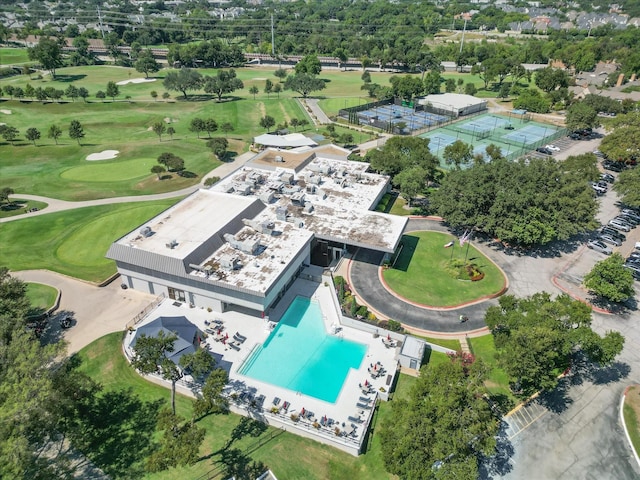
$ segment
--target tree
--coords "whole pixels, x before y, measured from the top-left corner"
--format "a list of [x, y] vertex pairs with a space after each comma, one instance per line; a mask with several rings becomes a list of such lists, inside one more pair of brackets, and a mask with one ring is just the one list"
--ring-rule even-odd
[[254, 100], [256, 99], [256, 95], [260, 92], [259, 91], [258, 87], [254, 85], [255, 86], [250, 87], [249, 92], [249, 93], [253, 95]]
[[56, 79], [56, 69], [63, 65], [62, 56], [62, 50], [60, 44], [54, 39], [46, 37], [41, 37], [37, 45], [28, 49], [28, 55], [30, 60], [38, 61], [44, 69], [49, 70], [53, 79]]
[[161, 141], [161, 137], [166, 131], [166, 125], [164, 121], [160, 121], [153, 123], [152, 128], [152, 129], [156, 135], [158, 135], [160, 143]]
[[276, 83], [273, 88], [273, 92], [277, 94], [277, 95], [279, 99], [279, 95], [282, 90], [282, 84], [280, 83]]
[[223, 160], [227, 150], [228, 146], [228, 141], [224, 138], [219, 137], [211, 139], [207, 142], [207, 146], [211, 149], [213, 153], [218, 159]]
[[531, 112], [540, 113], [548, 113], [550, 109], [550, 102], [542, 96], [539, 90], [531, 88], [524, 91], [520, 94], [518, 98], [513, 101], [513, 106], [518, 109], [523, 109]]
[[151, 173], [157, 174], [158, 180], [160, 180], [162, 175], [166, 170], [162, 165], [155, 165], [151, 167]]
[[428, 172], [421, 166], [413, 166], [402, 171], [395, 176], [393, 182], [398, 186], [401, 193], [407, 201], [409, 207], [411, 207], [411, 200], [414, 198], [424, 190], [428, 176]]
[[281, 80], [285, 79], [287, 77], [287, 73], [286, 69], [280, 69], [282, 68], [275, 70], [274, 75]]
[[111, 97], [113, 102], [115, 99], [115, 97], [119, 95], [119, 87], [115, 82], [111, 81], [110, 80], [107, 84], [106, 91], [106, 96]]
[[[267, 79], [266, 78], [264, 91], [268, 96], [269, 99], [269, 95], [272, 93], [274, 84], [273, 83], [270, 79]], [[255, 100], [255, 96], [254, 94], [254, 98]]]
[[157, 101], [158, 94], [157, 91], [153, 90], [150, 92], [150, 96], [154, 99], [154, 102]]
[[34, 146], [36, 145], [36, 140], [40, 139], [41, 135], [41, 132], [36, 128], [32, 127], [27, 129], [25, 135], [26, 139], [33, 142]]
[[[479, 477], [478, 466], [481, 455], [490, 456], [494, 451], [496, 444], [495, 436], [499, 428], [499, 421], [492, 413], [489, 405], [484, 397], [487, 393], [483, 383], [486, 376], [486, 369], [480, 360], [468, 365], [459, 357], [454, 357], [451, 361], [422, 368], [420, 374], [406, 399], [394, 399], [390, 416], [382, 422], [380, 432], [382, 456], [387, 470], [401, 478], [410, 479], [441, 479], [458, 478], [471, 480]], [[437, 464], [438, 470], [433, 469]]]
[[100, 90], [96, 92], [96, 98], [103, 100], [106, 98], [106, 93]]
[[504, 157], [500, 148], [493, 143], [486, 146], [485, 151], [487, 155], [491, 161], [496, 161], [500, 159], [503, 159]]
[[597, 209], [597, 202], [589, 190], [582, 174], [578, 172], [567, 170], [553, 159], [532, 159], [528, 162], [493, 161], [464, 170], [453, 170], [442, 179], [440, 188], [430, 196], [431, 207], [454, 228], [474, 226], [480, 231], [509, 243], [526, 246], [543, 245], [554, 240], [565, 240], [579, 233], [584, 233], [597, 227], [595, 216]]
[[72, 120], [69, 127], [69, 137], [72, 139], [76, 139], [80, 146], [80, 141], [85, 135], [83, 128], [81, 124], [78, 120]]
[[228, 376], [225, 370], [218, 368], [212, 371], [206, 378], [204, 384], [200, 390], [196, 392], [196, 398], [193, 403], [193, 409], [195, 417], [202, 417], [210, 413], [216, 413], [228, 411], [228, 403], [227, 399], [222, 393], [228, 381]]
[[456, 83], [455, 79], [451, 78], [445, 80], [445, 90], [448, 94], [449, 93], [455, 92], [456, 88]]
[[77, 92], [79, 97], [81, 98], [86, 102], [87, 97], [88, 99], [89, 94], [88, 90], [84, 87], [79, 87]]
[[205, 122], [203, 119], [199, 118], [195, 118], [191, 120], [189, 130], [197, 133], [197, 137], [200, 138], [199, 133], [205, 130]]
[[166, 166], [169, 171], [180, 172], [185, 169], [184, 160], [172, 153], [165, 152], [158, 156], [157, 162], [161, 164]]
[[519, 396], [528, 396], [541, 389], [548, 390], [555, 388], [558, 381], [557, 372], [566, 369], [569, 365], [571, 356], [580, 349], [589, 360], [604, 364], [609, 363], [621, 352], [625, 340], [616, 332], [607, 332], [603, 338], [591, 330], [591, 307], [564, 294], [558, 296], [554, 299], [545, 291], [526, 298], [517, 298], [511, 295], [502, 296], [499, 300], [499, 305], [489, 307], [485, 316], [485, 320], [493, 335], [497, 352], [496, 359], [499, 364], [513, 380], [514, 389]]
[[70, 85], [69, 85], [65, 91], [65, 96], [72, 99], [72, 101], [76, 101], [75, 100], [78, 96], [78, 89], [72, 84]]
[[348, 59], [348, 56], [344, 48], [339, 47], [334, 51], [333, 55], [338, 61], [338, 68], [340, 69], [344, 63], [346, 63]]
[[175, 467], [195, 464], [199, 458], [199, 449], [205, 437], [206, 429], [197, 426], [193, 421], [185, 421], [185, 419], [166, 409], [160, 411], [158, 422], [158, 428], [164, 432], [160, 441], [160, 448], [152, 453], [147, 459], [145, 465], [145, 469], [149, 472], [157, 472]]
[[58, 142], [58, 138], [62, 135], [62, 131], [60, 127], [54, 124], [49, 127], [48, 134], [47, 133], [48, 138], [53, 138], [57, 146]]
[[295, 75], [291, 75], [286, 78], [284, 85], [284, 90], [292, 90], [298, 92], [305, 98], [311, 93], [317, 91], [322, 90], [326, 87], [324, 81], [306, 73], [296, 73]]
[[624, 258], [617, 252], [604, 260], [596, 263], [592, 269], [584, 278], [584, 285], [592, 292], [601, 297], [613, 302], [621, 302], [628, 299], [634, 295], [634, 279], [631, 271], [624, 267]]
[[473, 146], [460, 140], [456, 140], [455, 142], [445, 147], [443, 154], [443, 158], [447, 164], [456, 166], [455, 168], [459, 169], [461, 165], [465, 165], [469, 163], [473, 155]]
[[427, 95], [430, 94], [436, 94], [440, 93], [441, 84], [442, 82], [442, 78], [439, 71], [435, 70], [431, 70], [424, 78], [424, 91]]
[[389, 175], [393, 182], [396, 175], [403, 171], [412, 167], [419, 166], [423, 168], [427, 173], [427, 179], [433, 179], [440, 162], [429, 150], [429, 139], [417, 137], [391, 137], [382, 148], [370, 150], [365, 157], [366, 161], [370, 162], [372, 170]]
[[316, 54], [310, 54], [305, 56], [296, 64], [295, 69], [296, 74], [306, 74], [312, 76], [318, 75], [322, 69], [321, 64]]
[[640, 157], [640, 144], [637, 139], [640, 138], [640, 126], [630, 125], [616, 128], [602, 140], [599, 148], [609, 159], [626, 163], [631, 163]]
[[218, 127], [217, 123], [214, 119], [210, 118], [204, 121], [204, 129], [207, 133], [209, 138], [211, 138], [211, 133], [217, 131]]
[[404, 100], [409, 101], [422, 92], [424, 87], [420, 79], [414, 76], [406, 75], [401, 77], [397, 76], [392, 76], [389, 80], [392, 86], [393, 95], [400, 97]]
[[139, 72], [145, 74], [145, 78], [148, 78], [149, 73], [154, 73], [160, 70], [160, 65], [155, 59], [150, 49], [147, 49], [141, 52], [134, 64], [134, 68]]
[[511, 87], [509, 83], [503, 83], [500, 88], [498, 95], [499, 98], [503, 99], [507, 99], [510, 95]]
[[204, 82], [204, 92], [211, 94], [215, 94], [219, 103], [222, 99], [222, 95], [244, 88], [243, 82], [237, 77], [234, 68], [227, 71], [223, 70], [218, 70], [216, 75], [205, 77]]
[[597, 127], [599, 124], [597, 112], [594, 108], [583, 102], [579, 102], [571, 105], [567, 110], [565, 120], [567, 129], [571, 131], [580, 130]]
[[163, 92], [162, 97], [165, 101], [166, 100], [170, 98], [170, 94], [167, 92]]
[[477, 89], [474, 83], [470, 82], [469, 82], [465, 84], [465, 88], [464, 90], [465, 94], [474, 96], [477, 92]]
[[167, 134], [169, 134], [172, 141], [172, 139], [174, 134], [176, 133], [174, 128], [171, 126], [170, 125], [167, 129]]
[[535, 76], [535, 84], [542, 90], [548, 93], [559, 88], [569, 86], [569, 78], [566, 72], [560, 69], [555, 69], [551, 67], [547, 67], [536, 71]]
[[[13, 189], [10, 187], [3, 187], [0, 191], [0, 203], [11, 203], [9, 197], [15, 193]], [[4, 271], [0, 269], [0, 274]], [[0, 280], [2, 280], [2, 277], [0, 276]]]
[[171, 406], [173, 414], [175, 415], [175, 385], [182, 375], [176, 364], [167, 357], [167, 353], [174, 352], [174, 343], [178, 337], [172, 334], [166, 334], [161, 330], [157, 336], [153, 337], [142, 334], [137, 337], [135, 345], [133, 347], [133, 357], [131, 363], [132, 367], [144, 375], [153, 374], [159, 374], [163, 379], [171, 382]]
[[[35, 95], [35, 91], [34, 87], [30, 84], [27, 84], [24, 91], [26, 96], [29, 98], [33, 99], [34, 95]], [[1, 89], [0, 91], [0, 97], [1, 95]]]
[[260, 126], [266, 129], [267, 131], [276, 124], [275, 120], [272, 116], [266, 115], [260, 119]]
[[225, 122], [220, 126], [220, 130], [225, 134], [225, 137], [227, 137], [229, 133], [234, 131], [234, 125], [229, 122]]
[[0, 134], [3, 138], [5, 140], [13, 145], [15, 140], [19, 136], [19, 131], [15, 127], [7, 125], [0, 125]]
[[169, 90], [182, 92], [186, 100], [188, 97], [187, 92], [191, 90], [196, 90], [202, 86], [202, 76], [197, 71], [184, 67], [177, 72], [174, 71], [167, 74], [163, 82], [164, 87]]

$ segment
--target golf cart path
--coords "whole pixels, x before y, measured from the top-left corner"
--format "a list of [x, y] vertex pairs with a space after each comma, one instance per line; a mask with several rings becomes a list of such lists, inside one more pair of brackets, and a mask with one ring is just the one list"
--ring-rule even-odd
[[256, 154], [252, 152], [247, 152], [236, 157], [233, 162], [224, 163], [203, 176], [199, 183], [195, 185], [174, 191], [156, 194], [115, 197], [83, 201], [70, 201], [36, 195], [24, 194], [17, 192], [11, 196], [14, 198], [43, 202], [49, 204], [45, 209], [4, 218], [0, 218], [0, 223], [4, 223], [30, 217], [63, 211], [93, 206], [105, 205], [123, 203], [142, 202], [175, 198], [188, 195], [203, 187], [205, 179], [212, 176], [216, 176], [223, 178], [242, 166], [251, 158]]

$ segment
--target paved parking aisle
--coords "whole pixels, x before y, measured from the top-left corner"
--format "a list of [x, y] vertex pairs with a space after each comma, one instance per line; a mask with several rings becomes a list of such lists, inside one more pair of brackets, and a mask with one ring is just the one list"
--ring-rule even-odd
[[506, 435], [509, 440], [511, 440], [543, 416], [548, 413], [548, 410], [540, 405], [535, 399], [527, 404], [513, 411], [503, 418], [508, 426], [506, 430]]

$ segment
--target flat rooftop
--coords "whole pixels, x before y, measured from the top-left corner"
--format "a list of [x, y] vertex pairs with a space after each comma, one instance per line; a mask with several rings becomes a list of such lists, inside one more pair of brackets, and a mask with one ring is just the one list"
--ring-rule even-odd
[[[323, 151], [315, 149], [312, 153], [306, 152], [298, 158], [307, 157], [302, 168], [295, 173], [287, 168], [261, 169], [261, 162], [254, 161], [215, 185], [214, 190], [248, 198], [260, 197], [274, 217], [286, 215], [287, 221], [302, 225], [320, 238], [393, 253], [407, 221], [407, 218], [370, 211], [387, 188], [388, 177], [367, 172], [370, 164], [363, 162], [356, 162], [316, 156]], [[339, 150], [329, 149], [330, 154], [338, 154]]]
[[231, 196], [208, 190], [198, 190], [183, 200], [146, 222], [138, 228], [119, 239], [116, 243], [145, 251], [179, 259], [184, 259], [203, 243], [221, 231], [238, 216], [246, 216], [253, 217], [265, 207], [255, 198]]

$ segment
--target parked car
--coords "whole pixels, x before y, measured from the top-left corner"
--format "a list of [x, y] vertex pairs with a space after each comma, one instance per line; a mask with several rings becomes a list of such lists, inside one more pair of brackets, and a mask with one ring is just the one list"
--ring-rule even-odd
[[611, 184], [612, 183], [614, 183], [615, 179], [615, 178], [612, 174], [606, 173], [602, 173], [600, 176], [601, 180]]
[[621, 214], [627, 216], [631, 218], [635, 218], [636, 220], [640, 221], [640, 214], [635, 211], [636, 210], [626, 209], [626, 208], [621, 210]]
[[631, 264], [625, 263], [623, 268], [626, 268], [630, 270], [634, 277], [634, 279], [639, 280], [640, 278], [640, 265]]
[[615, 219], [620, 220], [627, 223], [628, 224], [633, 228], [639, 224], [640, 222], [636, 219], [634, 219], [626, 215], [621, 214], [617, 216], [616, 215]]
[[607, 191], [608, 191], [606, 187], [603, 187], [594, 182], [591, 182], [591, 186], [594, 191], [599, 195], [603, 195], [607, 193]]
[[604, 226], [600, 231], [600, 233], [612, 236], [618, 239], [623, 242], [626, 240], [626, 235], [615, 229], [608, 226]]
[[552, 144], [549, 144], [544, 147], [553, 152], [559, 152], [561, 149], [558, 147]]
[[547, 155], [553, 155], [553, 151], [546, 147], [540, 147], [536, 148], [537, 153], [538, 152]]
[[612, 249], [604, 243], [602, 241], [596, 240], [592, 240], [587, 243], [588, 248], [589, 248], [604, 254], [609, 255], [612, 253]]
[[597, 149], [593, 151], [593, 154], [599, 157], [604, 157], [604, 154], [599, 150]]
[[622, 245], [622, 241], [610, 235], [602, 234], [599, 236], [599, 240], [600, 240], [605, 243], [616, 246], [620, 246]]
[[610, 221], [609, 221], [608, 225], [616, 229], [621, 231], [628, 232], [631, 230], [631, 227], [625, 222], [614, 219]]
[[612, 171], [620, 173], [625, 167], [623, 163], [606, 160], [606, 161], [603, 162], [603, 168]]

